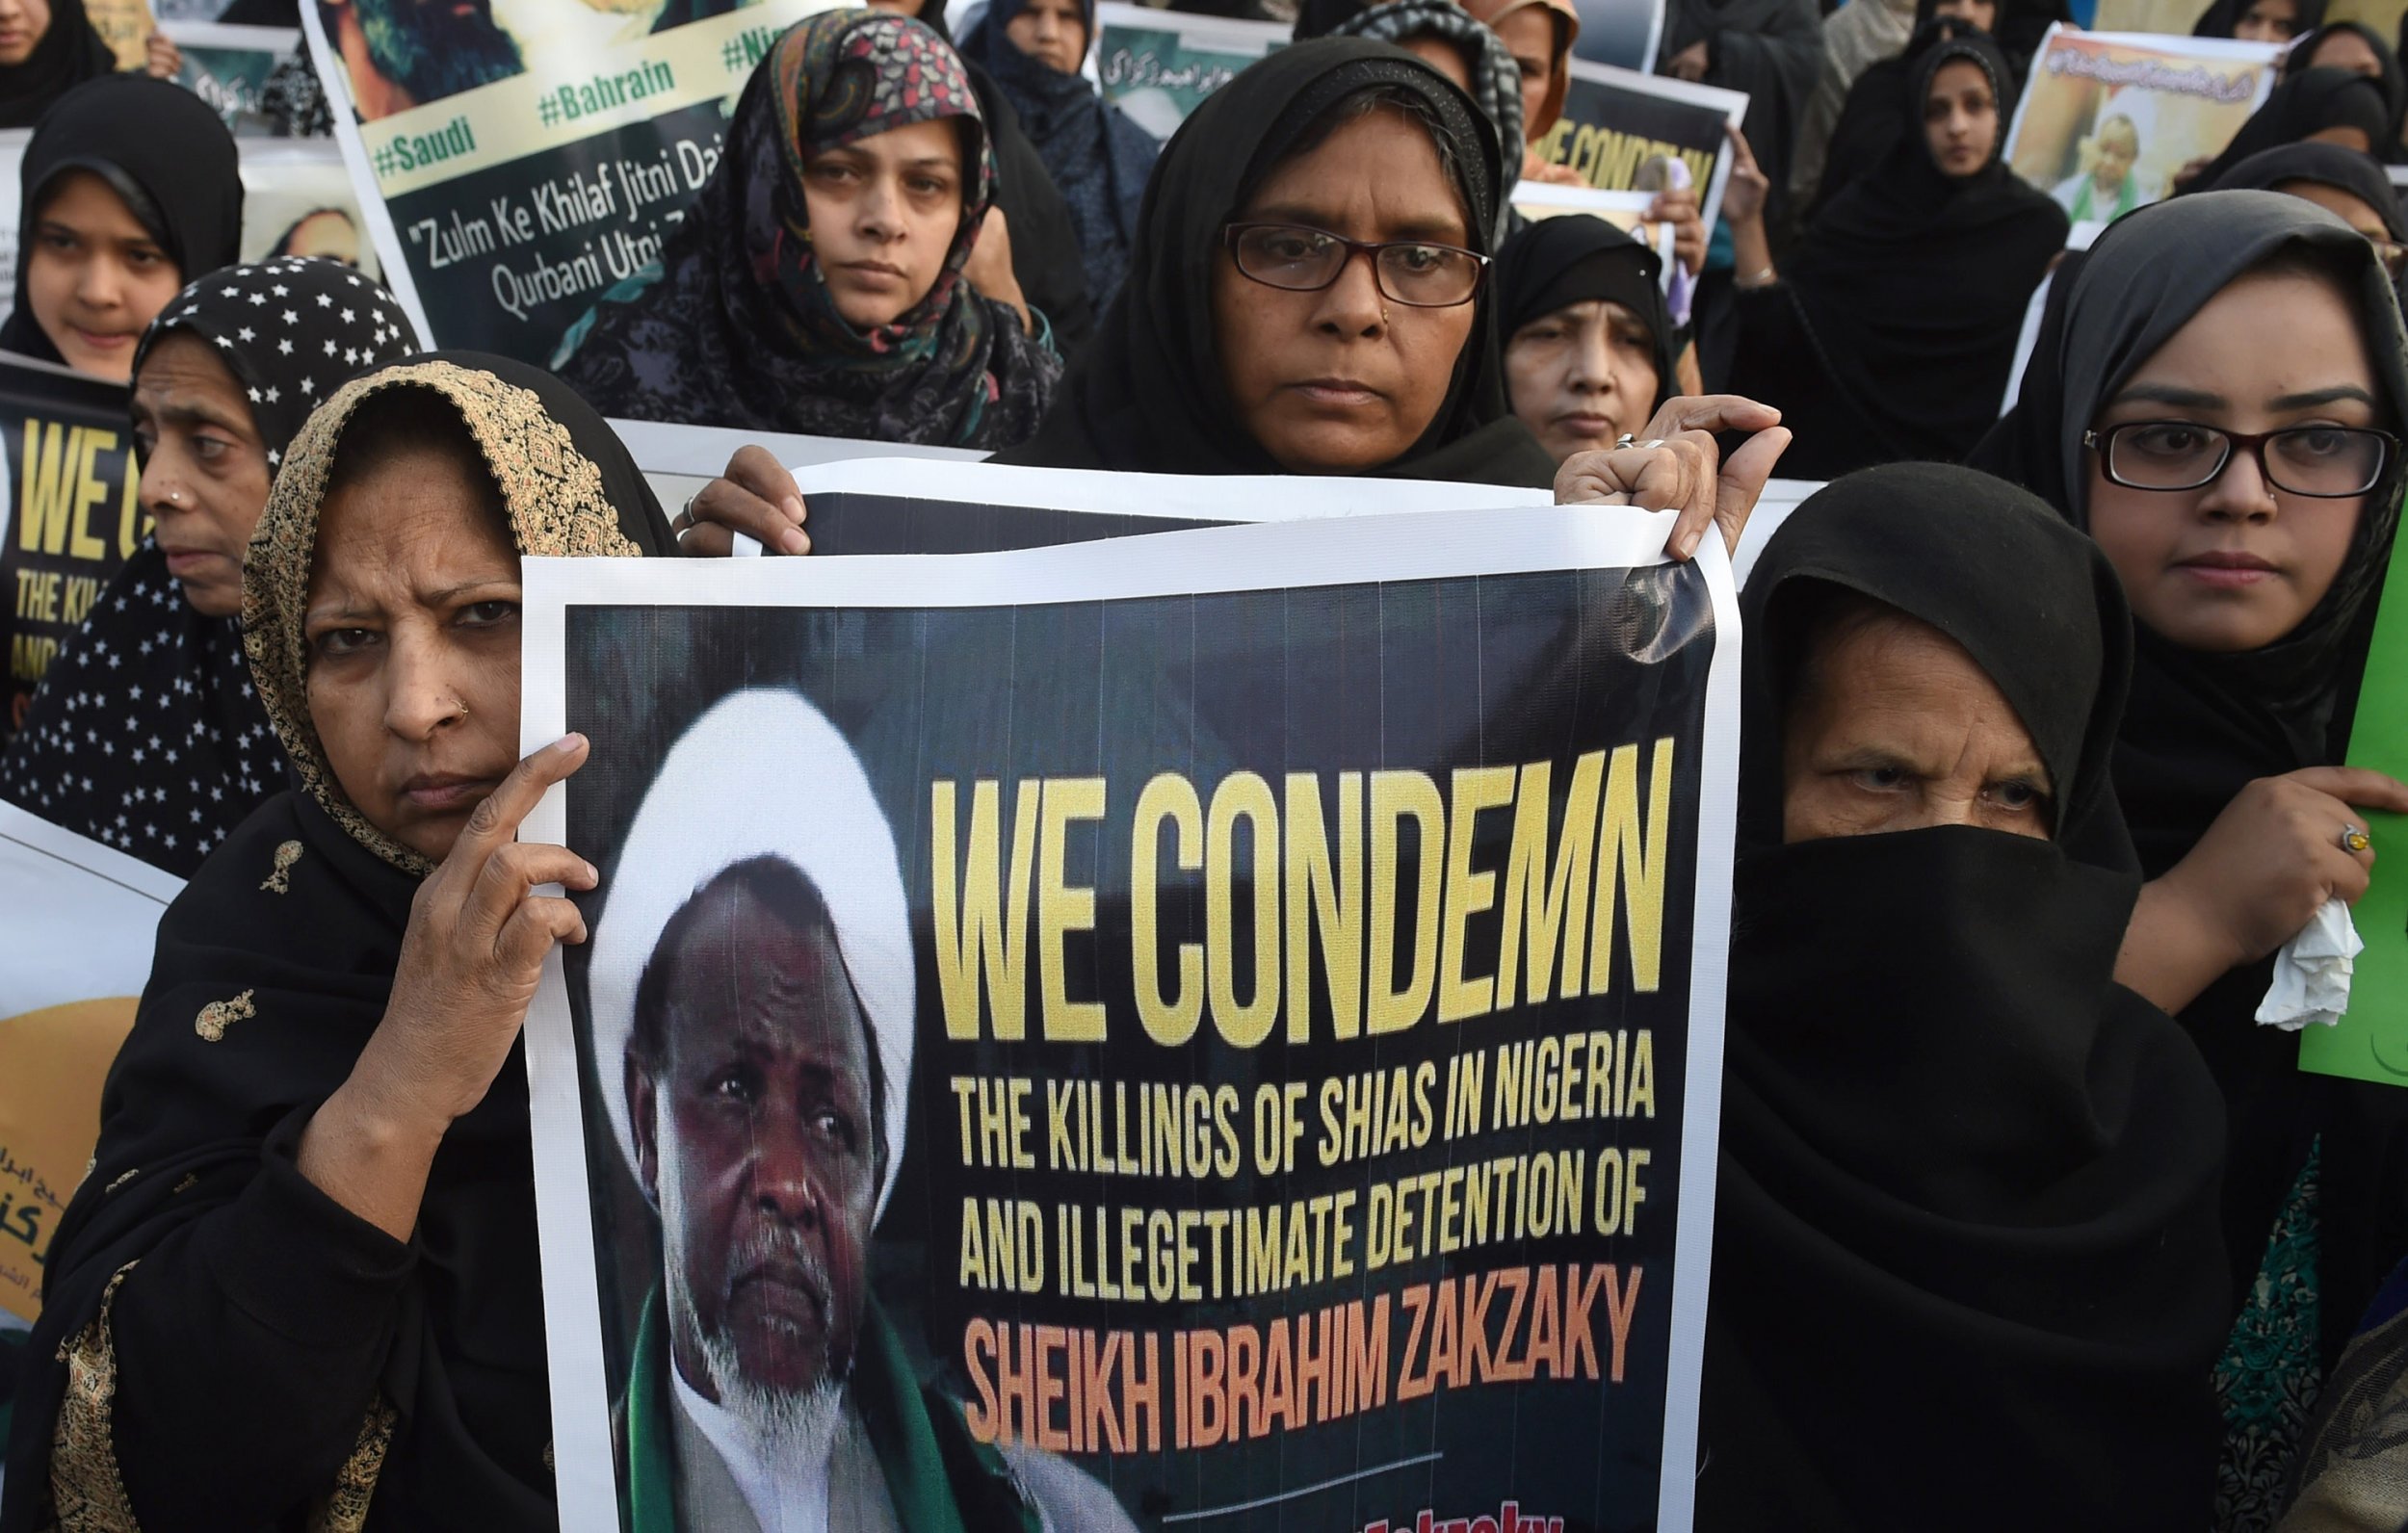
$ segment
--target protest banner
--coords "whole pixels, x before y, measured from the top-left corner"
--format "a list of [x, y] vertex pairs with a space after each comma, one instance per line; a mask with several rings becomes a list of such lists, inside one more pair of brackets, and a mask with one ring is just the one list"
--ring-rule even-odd
[[273, 70], [298, 49], [300, 35], [298, 28], [222, 24], [211, 20], [161, 21], [157, 30], [177, 45], [183, 61], [176, 80], [217, 110], [237, 135], [267, 134], [274, 130], [262, 107], [262, 92]]
[[2009, 134], [2005, 158], [2027, 182], [2055, 196], [2075, 223], [2105, 222], [2168, 195], [2172, 177], [2186, 165], [2218, 154], [2270, 92], [2280, 45], [2213, 39], [2070, 31], [2053, 24], [2031, 66]]
[[483, 349], [548, 366], [564, 332], [611, 287], [647, 267], [717, 163], [729, 106], [785, 28], [831, 0], [767, 0], [739, 9], [713, 10], [721, 0], [669, 0], [632, 10], [580, 0], [467, 0], [446, 22], [444, 48], [422, 47], [388, 65], [364, 39], [355, 74], [328, 38], [327, 25], [358, 26], [353, 7], [302, 6], [302, 23], [387, 284], [434, 346]]
[[30, 1324], [39, 1310], [44, 1257], [67, 1201], [85, 1173], [97, 1139], [101, 1090], [108, 1068], [130, 1026], [150, 968], [156, 924], [183, 881], [122, 853], [51, 824], [11, 804], [0, 802], [0, 909], [7, 910], [7, 942], [0, 945], [0, 1329]]
[[0, 451], [6, 458], [5, 491], [0, 491], [0, 587], [9, 592], [9, 706], [0, 722], [0, 741], [16, 729], [44, 672], [147, 530], [149, 518], [137, 502], [139, 480], [129, 420], [129, 388], [29, 358], [0, 351]]
[[1657, 62], [1664, 15], [1664, 0], [1575, 0], [1581, 28], [1574, 46], [1578, 59], [1651, 74]]
[[[2352, 909], [2353, 923], [2365, 948], [2354, 959], [2348, 1010], [2337, 1024], [2302, 1028], [2299, 1060], [2302, 1070], [2384, 1084], [2408, 1086], [2408, 817], [2370, 812], [2363, 822], [2378, 856], [2368, 891]], [[2345, 763], [2408, 780], [2408, 722], [2398, 701], [2408, 694], [2408, 574], [2396, 560], [2386, 578], [2352, 724]]]
[[1095, 57], [1102, 94], [1148, 133], [1165, 142], [1201, 101], [1249, 65], [1289, 42], [1292, 29], [1280, 23], [1182, 13], [1115, 0], [1101, 0], [1095, 11], [1099, 37]]
[[[1481, 1516], [1525, 1529], [1688, 1525], [1711, 1215], [1736, 741], [1737, 624], [1721, 551], [1674, 566], [1658, 558], [1669, 518], [1528, 507], [1218, 528], [990, 555], [694, 562], [527, 561], [522, 732], [532, 748], [577, 728], [595, 753], [524, 825], [526, 839], [574, 844], [603, 870], [587, 943], [552, 964], [526, 1028], [563, 1525], [707, 1527], [713, 1492], [746, 1495], [763, 1526], [891, 1494], [935, 1512], [974, 1505], [1001, 1463], [1066, 1525], [1390, 1527]], [[720, 1426], [783, 1420], [797, 1432], [737, 1490], [673, 1467], [698, 1371]], [[715, 1237], [714, 1178], [785, 1178], [789, 1151], [822, 1159], [812, 1242], [745, 1221]], [[725, 960], [792, 997], [758, 962], [808, 949], [806, 994], [766, 1033], [704, 1003]], [[732, 908], [788, 923], [722, 939]]]
[[1747, 94], [1574, 59], [1562, 116], [1532, 147], [1547, 164], [1568, 166], [1591, 187], [1609, 192], [1656, 191], [1664, 187], [1659, 161], [1675, 157], [1687, 166], [1692, 185], [1700, 189], [1701, 213], [1710, 227], [1716, 219], [1730, 168], [1731, 150], [1726, 129], [1741, 124], [1748, 103]]

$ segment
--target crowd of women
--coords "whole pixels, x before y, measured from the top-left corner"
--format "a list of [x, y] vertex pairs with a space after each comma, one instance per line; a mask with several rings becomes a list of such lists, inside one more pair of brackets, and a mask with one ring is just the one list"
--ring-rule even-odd
[[[87, 66], [74, 8], [0, 0], [0, 102], [39, 95], [7, 350], [128, 383], [149, 535], [51, 670], [0, 761], [0, 796], [181, 876], [134, 1029], [109, 1078], [94, 1161], [49, 1250], [43, 1316], [16, 1363], [0, 1528], [538, 1527], [552, 1518], [552, 1464], [520, 1026], [547, 952], [583, 940], [595, 870], [574, 849], [517, 841], [519, 819], [586, 756], [579, 739], [517, 759], [519, 558], [806, 553], [809, 507], [772, 454], [751, 446], [672, 517], [655, 501], [606, 416], [981, 449], [1024, 465], [1201, 475], [1337, 474], [1555, 488], [1558, 500], [1679, 510], [1671, 557], [1739, 534], [1772, 470], [1828, 480], [1768, 541], [1749, 579], [1721, 1162], [1696, 1489], [1703, 1528], [2396, 1529], [2407, 1523], [2408, 1096], [2297, 1070], [2292, 1038], [2254, 1022], [2277, 948], [2372, 876], [2369, 813], [2408, 814], [2408, 785], [2343, 765], [2408, 477], [2408, 346], [2397, 295], [2408, 237], [2382, 162], [2401, 158], [2408, 84], [2384, 39], [2302, 0], [2215, 0], [2202, 32], [2290, 43], [2281, 84], [2228, 150], [2143, 207], [2110, 123], [2079, 185], [2030, 188], [2003, 167], [2001, 139], [2045, 14], [2024, 1], [1673, 0], [1662, 67], [1750, 94], [1717, 226], [1685, 189], [1658, 195], [1659, 247], [1585, 216], [1525, 221], [1509, 196], [1563, 106], [1579, 15], [1564, 0], [1307, 0], [1290, 45], [1238, 75], [1159, 145], [1092, 89], [1089, 0], [996, 0], [956, 39], [938, 0], [821, 13], [784, 33], [741, 95], [717, 169], [654, 266], [601, 297], [545, 369], [423, 347], [402, 308], [359, 272], [308, 258], [234, 265], [242, 189], [223, 128], [175, 87]], [[2085, 253], [2064, 254], [2070, 222], [2114, 219]], [[2011, 378], [2028, 307], [2045, 290], [2036, 345]], [[42, 13], [13, 62], [13, 11]]]

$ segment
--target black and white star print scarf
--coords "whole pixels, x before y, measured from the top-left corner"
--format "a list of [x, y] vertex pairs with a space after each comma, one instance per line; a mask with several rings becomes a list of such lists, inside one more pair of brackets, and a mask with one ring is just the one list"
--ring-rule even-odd
[[[286, 781], [281, 750], [250, 681], [236, 621], [205, 616], [188, 605], [155, 543], [146, 537], [46, 674], [22, 729], [0, 759], [0, 795], [52, 822], [113, 845], [178, 876], [190, 876], [212, 846]], [[287, 258], [215, 272], [189, 285], [151, 326], [135, 366], [163, 332], [182, 328], [209, 340], [246, 394], [273, 466], [317, 404], [352, 377], [419, 350], [408, 317], [373, 280], [336, 262]]]

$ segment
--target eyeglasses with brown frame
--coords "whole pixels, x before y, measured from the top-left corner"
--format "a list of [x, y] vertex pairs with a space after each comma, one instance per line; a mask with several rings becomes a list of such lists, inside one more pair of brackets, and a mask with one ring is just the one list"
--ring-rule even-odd
[[1277, 290], [1307, 292], [1323, 290], [1335, 283], [1356, 254], [1368, 256], [1378, 291], [1390, 300], [1414, 307], [1450, 308], [1471, 301], [1479, 290], [1491, 258], [1469, 249], [1428, 241], [1361, 242], [1307, 225], [1272, 222], [1236, 222], [1224, 227], [1224, 241], [1241, 274]]

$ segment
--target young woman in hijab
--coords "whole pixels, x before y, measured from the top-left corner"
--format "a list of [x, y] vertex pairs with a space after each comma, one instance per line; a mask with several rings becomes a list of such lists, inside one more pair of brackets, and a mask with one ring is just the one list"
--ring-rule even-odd
[[2187, 167], [2175, 177], [2177, 194], [2213, 186], [2238, 164], [2268, 149], [2298, 143], [2324, 143], [2379, 157], [2394, 135], [2392, 114], [2378, 83], [2370, 77], [2341, 69], [2316, 68], [2287, 76], [2276, 85], [2264, 104], [2245, 121], [2226, 149], [2194, 170]]
[[1741, 130], [1773, 190], [1773, 217], [1780, 221], [1791, 175], [1793, 148], [1823, 65], [1821, 15], [1814, 0], [1666, 0], [1657, 73], [1746, 92], [1749, 100]]
[[1908, 463], [1869, 470], [1820, 489], [1771, 538], [1750, 576], [1719, 1182], [1703, 1394], [1696, 1526], [1705, 1533], [1777, 1528], [2173, 1528], [2204, 1525], [2215, 1438], [2207, 1376], [2226, 1321], [2215, 1203], [2223, 1118], [2213, 1083], [2177, 1025], [2112, 975], [2140, 882], [2115, 818], [2107, 767], [2132, 658], [2130, 621], [2112, 571], [2097, 549], [2030, 495], [1964, 468]]
[[2321, 24], [2325, 0], [2213, 0], [2192, 30], [2195, 37], [2231, 39], [2238, 40], [2286, 43]]
[[[1995, 35], [1999, 7], [1995, 0], [1919, 0], [1896, 39], [1882, 56], [1855, 65], [1844, 83], [1834, 84], [1837, 54], [1829, 62], [1809, 111], [1793, 166], [1791, 190], [1807, 211], [1808, 221], [1836, 195], [1885, 161], [1900, 137], [1906, 120], [1901, 103], [1912, 88], [1913, 65], [1932, 42], [1976, 31]], [[1828, 39], [1854, 8], [1849, 5], [1824, 22]]]
[[980, 292], [968, 272], [989, 206], [992, 169], [975, 99], [955, 53], [919, 22], [879, 12], [824, 12], [788, 29], [753, 74], [730, 121], [725, 153], [651, 272], [605, 297], [564, 340], [554, 370], [601, 412], [619, 417], [989, 450], [1025, 440], [1054, 393], [1062, 364], [1021, 308], [1007, 258], [981, 270], [1000, 290]]
[[1678, 390], [1674, 332], [1661, 288], [1662, 263], [1656, 252], [1609, 222], [1586, 215], [1563, 215], [1531, 222], [1506, 242], [1496, 263], [1498, 330], [1505, 337], [1505, 369], [1508, 400], [1516, 415], [1558, 462], [1578, 452], [1610, 448], [1626, 433], [1637, 433]]
[[83, 0], [0, 0], [0, 128], [31, 127], [53, 103], [74, 86], [116, 72], [116, 55], [89, 18]]
[[283, 757], [243, 658], [238, 625], [244, 556], [284, 453], [312, 409], [350, 377], [418, 349], [409, 322], [396, 301], [360, 273], [326, 261], [287, 259], [217, 271], [180, 293], [145, 334], [134, 367], [133, 437], [142, 459], [141, 503], [155, 524], [42, 681], [24, 724], [0, 760], [0, 797], [188, 879], [208, 852], [284, 782]]
[[1081, 69], [1097, 38], [1093, 0], [995, 0], [976, 34], [963, 43], [965, 57], [976, 56], [1024, 128], [1071, 214], [1089, 299], [1097, 307], [1108, 305], [1126, 274], [1128, 253], [1144, 187], [1162, 146], [1116, 107], [1104, 101]]
[[150, 984], [104, 1096], [98, 1155], [53, 1240], [44, 1308], [15, 1416], [0, 1526], [31, 1530], [72, 1509], [97, 1526], [172, 1525], [202, 1505], [223, 1526], [299, 1526], [316, 1511], [394, 1529], [549, 1526], [554, 1511], [525, 1079], [515, 1039], [545, 951], [585, 932], [574, 905], [535, 886], [593, 887], [592, 869], [563, 848], [512, 842], [521, 816], [584, 759], [576, 737], [518, 763], [518, 596], [521, 555], [630, 557], [667, 549], [667, 530], [640, 474], [601, 419], [545, 374], [505, 360], [462, 354], [391, 366], [338, 390], [292, 443], [245, 568], [243, 627], [253, 677], [297, 778], [224, 841], [162, 920]]
[[2408, 346], [2390, 281], [2364, 237], [2305, 200], [2260, 192], [2214, 192], [2147, 208], [2105, 233], [2053, 300], [2017, 404], [1976, 453], [1976, 463], [2028, 486], [2095, 538], [2116, 567], [2138, 618], [2136, 679], [2116, 744], [2115, 790], [2148, 877], [2117, 975], [2181, 1019], [2225, 1092], [2230, 1121], [2223, 1206], [2237, 1321], [2216, 1379], [2227, 1423], [2219, 1525], [2268, 1526], [2318, 1378], [2408, 1239], [2408, 1106], [2394, 1090], [2299, 1072], [2296, 1037], [2254, 1022], [2275, 951], [2329, 898], [2356, 899], [2368, 883], [2360, 808], [2408, 813], [2408, 788], [2377, 773], [2343, 768], [2373, 612], [2399, 519], [2401, 402], [2408, 399]]
[[[1066, 359], [1075, 359], [1090, 335], [1101, 301], [1088, 293], [1078, 232], [1071, 210], [997, 81], [977, 59], [964, 54], [960, 60], [971, 83], [994, 157], [993, 206], [1003, 215], [1010, 247], [1010, 268], [1029, 307], [1046, 316], [1057, 351]], [[871, 0], [871, 8], [916, 18], [956, 48], [948, 20], [946, 0]]]
[[1904, 49], [1859, 73], [1820, 156], [1820, 170], [1810, 183], [1792, 169], [1792, 186], [1806, 197], [1806, 223], [1814, 223], [1838, 195], [1882, 168], [1923, 119], [1910, 99], [1915, 91], [1915, 65], [1936, 45], [1990, 29], [1986, 17], [1995, 9], [1976, 0], [1967, 0], [1950, 12], [1918, 20]]
[[1747, 197], [1730, 215], [1741, 278], [1739, 349], [1732, 375], [1735, 390], [1779, 407], [1799, 437], [1792, 472], [1825, 479], [1870, 464], [1906, 459], [1955, 460], [1974, 446], [1995, 420], [2030, 296], [2064, 247], [2069, 222], [2058, 205], [2012, 174], [2002, 154], [2013, 98], [2005, 59], [1988, 35], [1971, 33], [1927, 47], [1918, 64], [1909, 99], [1915, 109], [1897, 147], [1878, 172], [1860, 179], [1814, 220], [1795, 251], [1774, 266], [1760, 209]]
[[157, 314], [194, 275], [233, 264], [238, 254], [244, 194], [235, 143], [222, 119], [189, 90], [140, 75], [114, 75], [77, 87], [60, 98], [36, 127], [20, 167], [21, 218], [13, 309], [0, 331], [0, 349], [120, 381], [131, 377], [137, 345]]

